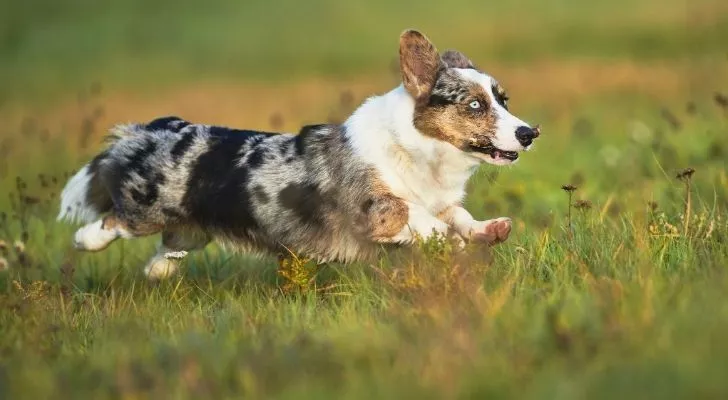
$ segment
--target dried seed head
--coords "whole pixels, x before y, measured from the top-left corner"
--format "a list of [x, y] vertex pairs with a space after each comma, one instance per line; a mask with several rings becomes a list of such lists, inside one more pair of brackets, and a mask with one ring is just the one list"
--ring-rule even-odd
[[575, 202], [574, 207], [577, 209], [584, 210], [588, 210], [592, 208], [592, 203], [588, 200], [577, 200], [579, 201]]
[[7, 271], [9, 268], [9, 263], [5, 257], [0, 257], [0, 272], [3, 271]]
[[29, 196], [25, 196], [22, 198], [23, 202], [27, 205], [34, 205], [39, 203], [40, 201], [40, 199], [36, 197]]
[[561, 189], [567, 192], [573, 192], [578, 189], [577, 188], [575, 185], [571, 184], [561, 185]]
[[714, 95], [714, 100], [717, 105], [723, 108], [728, 108], [728, 96], [718, 92], [717, 91]]
[[16, 240], [13, 246], [16, 253], [21, 254], [25, 252], [25, 246], [24, 242], [20, 240]]
[[676, 175], [676, 178], [682, 180], [686, 180], [691, 178], [695, 171], [695, 169], [693, 168], [686, 168], [682, 170]]
[[691, 114], [695, 114], [697, 111], [697, 107], [695, 103], [691, 101], [687, 103], [686, 108], [687, 113], [693, 115]]
[[657, 203], [653, 201], [649, 201], [648, 204], [648, 208], [649, 206], [650, 210], [654, 212], [655, 211], [658, 209], [658, 205]]
[[269, 117], [269, 123], [271, 128], [275, 130], [279, 130], [283, 128], [284, 122], [283, 116], [280, 113], [276, 112]]
[[340, 105], [345, 108], [346, 108], [350, 107], [353, 103], [354, 101], [354, 97], [353, 93], [349, 90], [344, 90], [340, 95]]
[[675, 114], [667, 108], [663, 108], [661, 111], [661, 115], [664, 120], [675, 130], [679, 130], [680, 129], [682, 124]]

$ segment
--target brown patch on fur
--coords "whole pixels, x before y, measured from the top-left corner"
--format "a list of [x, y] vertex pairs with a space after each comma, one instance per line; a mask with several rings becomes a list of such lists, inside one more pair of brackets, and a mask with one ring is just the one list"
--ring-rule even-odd
[[[471, 144], [482, 146], [489, 144], [490, 138], [494, 136], [496, 131], [497, 116], [491, 106], [491, 100], [482, 87], [476, 83], [464, 82], [468, 87], [468, 95], [465, 101], [461, 103], [434, 106], [424, 105], [415, 108], [414, 125], [420, 132], [440, 140], [446, 141], [459, 148], [464, 149]], [[481, 108], [478, 112], [470, 109], [469, 103], [475, 100], [481, 102]]]
[[462, 53], [458, 51], [454, 50], [448, 50], [443, 53], [441, 57], [443, 62], [450, 68], [475, 69], [473, 62]]
[[403, 82], [406, 89], [416, 100], [420, 101], [426, 98], [431, 91], [436, 81], [438, 72], [443, 66], [441, 59], [435, 46], [423, 35], [417, 31], [409, 30], [403, 33], [400, 37], [400, 66]]
[[450, 224], [452, 223], [453, 215], [454, 210], [459, 207], [463, 207], [462, 206], [461, 204], [454, 204], [449, 206], [441, 211], [437, 213], [436, 218], [440, 219], [440, 220]]
[[361, 205], [361, 211], [363, 212], [367, 235], [374, 240], [390, 238], [398, 234], [407, 224], [409, 217], [409, 208], [403, 200], [395, 196], [389, 191], [384, 183], [377, 181], [372, 185], [371, 194]]
[[134, 236], [145, 236], [154, 234], [159, 232], [162, 230], [163, 226], [159, 224], [149, 223], [135, 224], [133, 225], [126, 222], [114, 214], [105, 216], [102, 220], [102, 229], [109, 230], [120, 228], [130, 233]]

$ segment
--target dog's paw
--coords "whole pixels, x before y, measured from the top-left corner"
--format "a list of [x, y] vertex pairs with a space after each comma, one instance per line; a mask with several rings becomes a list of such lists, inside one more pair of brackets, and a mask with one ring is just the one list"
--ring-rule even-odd
[[144, 269], [144, 272], [147, 278], [151, 281], [163, 280], [169, 278], [178, 272], [178, 264], [176, 259], [164, 257], [166, 255], [156, 255], [148, 262]]
[[80, 251], [88, 251], [93, 252], [102, 250], [109, 246], [109, 244], [118, 238], [119, 236], [117, 232], [112, 230], [104, 230], [102, 221], [100, 220], [78, 229], [74, 235], [73, 244], [74, 248]]
[[471, 239], [473, 242], [489, 244], [491, 245], [500, 243], [506, 240], [511, 232], [512, 222], [510, 218], [504, 217], [483, 221], [478, 221], [474, 223], [471, 235]]

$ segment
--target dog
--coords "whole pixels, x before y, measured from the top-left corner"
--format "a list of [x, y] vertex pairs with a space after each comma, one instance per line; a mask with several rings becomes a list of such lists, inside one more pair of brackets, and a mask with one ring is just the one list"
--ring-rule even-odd
[[167, 277], [176, 272], [180, 260], [191, 250], [203, 249], [211, 241], [243, 251], [277, 253], [291, 251], [321, 262], [349, 262], [374, 256], [385, 245], [408, 245], [434, 234], [449, 235], [462, 243], [473, 242], [491, 245], [506, 240], [511, 230], [511, 220], [504, 217], [477, 222], [462, 205], [467, 181], [481, 164], [508, 165], [516, 162], [521, 151], [528, 150], [541, 131], [509, 113], [507, 93], [495, 79], [481, 71], [463, 54], [452, 49], [441, 54], [426, 36], [412, 29], [400, 35], [399, 53], [402, 84], [387, 93], [367, 99], [344, 123], [304, 126], [298, 134], [261, 132], [190, 123], [178, 117], [160, 118], [145, 124], [118, 125], [111, 130], [108, 147], [84, 166], [68, 182], [62, 193], [59, 220], [87, 223], [74, 233], [74, 247], [84, 251], [100, 251], [119, 238], [128, 239], [162, 233], [158, 251], [148, 262], [144, 271], [151, 280]]

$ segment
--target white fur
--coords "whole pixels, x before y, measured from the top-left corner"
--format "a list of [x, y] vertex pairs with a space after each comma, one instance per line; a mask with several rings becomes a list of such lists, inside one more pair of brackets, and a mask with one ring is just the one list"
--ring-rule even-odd
[[404, 244], [409, 244], [414, 242], [417, 237], [424, 238], [428, 237], [434, 233], [445, 235], [449, 234], [449, 225], [443, 221], [438, 219], [433, 216], [424, 208], [416, 204], [408, 202], [409, 212], [409, 218], [408, 223], [399, 233], [392, 237], [384, 240], [384, 242]]
[[[523, 126], [531, 128], [527, 123], [514, 116], [497, 102], [492, 92], [493, 85], [497, 83], [491, 76], [480, 72], [474, 69], [454, 69], [464, 78], [482, 86], [489, 97], [491, 105], [495, 110], [498, 116], [497, 121], [496, 133], [493, 141], [493, 145], [501, 150], [510, 151], [522, 151], [527, 149], [518, 142], [515, 135], [516, 129]], [[511, 162], [507, 160], [495, 160], [495, 165], [510, 164]], [[497, 163], [497, 161], [503, 161], [503, 163]]]
[[[464, 199], [466, 183], [479, 164], [479, 160], [466, 155], [460, 150], [448, 143], [424, 136], [413, 125], [414, 101], [402, 85], [384, 95], [371, 98], [366, 102], [344, 123], [348, 137], [356, 154], [375, 167], [380, 177], [394, 195], [422, 207], [433, 215]], [[416, 226], [417, 221], [409, 221]]]
[[[463, 207], [455, 207], [445, 223], [434, 216], [463, 201], [467, 181], [483, 160], [494, 164], [510, 164], [509, 160], [497, 160], [479, 155], [465, 153], [449, 143], [422, 135], [413, 125], [414, 100], [401, 84], [400, 86], [383, 95], [370, 98], [345, 122], [346, 132], [355, 154], [371, 164], [377, 171], [380, 178], [394, 194], [407, 202], [409, 207], [409, 218], [407, 226], [390, 241], [401, 243], [411, 242], [416, 234], [425, 237], [435, 232], [448, 233], [448, 223], [452, 224], [456, 234], [463, 237], [469, 237], [475, 232], [483, 232], [487, 225], [501, 220], [476, 221]], [[492, 97], [491, 102], [498, 109], [498, 126], [494, 145], [502, 150], [517, 151], [525, 150], [515, 137], [516, 128], [529, 125], [507, 112]], [[483, 86], [491, 97], [492, 78], [474, 70], [458, 70], [467, 78]]]
[[102, 250], [115, 240], [121, 237], [130, 238], [131, 236], [128, 232], [120, 228], [106, 229], [103, 226], [103, 220], [99, 220], [86, 225], [77, 230], [74, 236], [74, 247], [79, 250], [88, 251], [98, 251]]
[[96, 220], [101, 213], [88, 203], [86, 197], [92, 176], [90, 172], [87, 164], [71, 178], [64, 188], [61, 194], [61, 202], [60, 211], [57, 219], [78, 223], [88, 223]]

